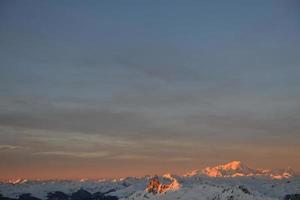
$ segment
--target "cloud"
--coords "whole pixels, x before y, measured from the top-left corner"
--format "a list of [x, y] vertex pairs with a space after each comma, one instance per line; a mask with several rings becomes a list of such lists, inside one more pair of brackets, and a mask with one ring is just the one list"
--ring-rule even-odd
[[151, 160], [153, 161], [155, 159], [159, 159], [152, 156], [139, 154], [119, 154], [121, 155], [116, 155], [109, 158], [109, 159], [116, 160], [149, 160], [147, 161]]
[[109, 152], [104, 151], [98, 152], [74, 152], [56, 151], [48, 151], [44, 152], [38, 152], [33, 154], [33, 155], [44, 156], [66, 156], [71, 157], [88, 158], [99, 158], [106, 157], [110, 155]]
[[21, 148], [21, 147], [13, 145], [1, 144], [0, 145], [0, 151], [15, 150]]
[[167, 161], [174, 162], [186, 162], [197, 161], [197, 159], [196, 158], [188, 157], [172, 157], [174, 158], [167, 159]]
[[156, 127], [155, 122], [147, 118], [147, 116], [141, 113], [132, 111], [117, 111], [106, 109], [70, 109], [56, 108], [52, 106], [42, 106], [38, 107], [34, 106], [29, 106], [26, 111], [12, 110], [3, 110], [0, 115], [0, 125], [5, 126], [17, 127], [33, 129], [40, 129], [57, 131], [74, 132], [101, 134], [107, 134], [111, 135], [118, 134], [134, 134]]

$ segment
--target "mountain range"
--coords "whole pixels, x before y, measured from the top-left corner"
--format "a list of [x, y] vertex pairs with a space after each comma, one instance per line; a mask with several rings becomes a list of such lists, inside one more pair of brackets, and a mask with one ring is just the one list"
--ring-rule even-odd
[[226, 164], [214, 166], [215, 167], [206, 167], [205, 169], [199, 170], [195, 170], [191, 172], [186, 174], [185, 176], [204, 175], [206, 175], [210, 177], [228, 177], [247, 176], [262, 176], [269, 177], [274, 179], [278, 179], [289, 178], [295, 176], [295, 172], [291, 169], [290, 168], [286, 169], [257, 169], [251, 168], [244, 164], [240, 161], [233, 161]]
[[[86, 193], [86, 198], [81, 197], [75, 200], [96, 200], [107, 199], [140, 200], [146, 199], [157, 200], [172, 200], [176, 199], [189, 200], [231, 200], [236, 199], [243, 200], [252, 200], [299, 199], [300, 195], [300, 177], [295, 174], [291, 169], [259, 169], [251, 168], [239, 161], [233, 161], [229, 163], [192, 171], [183, 175], [177, 175], [167, 174], [160, 176], [130, 177], [121, 179], [107, 180], [55, 180], [37, 181], [20, 179], [0, 183], [0, 200], [10, 200], [6, 198], [22, 200], [35, 200], [33, 199], [21, 199], [26, 194], [38, 199], [45, 200], [70, 200], [78, 194]], [[64, 194], [62, 199], [57, 198], [51, 199], [51, 194], [55, 194], [60, 192]]]

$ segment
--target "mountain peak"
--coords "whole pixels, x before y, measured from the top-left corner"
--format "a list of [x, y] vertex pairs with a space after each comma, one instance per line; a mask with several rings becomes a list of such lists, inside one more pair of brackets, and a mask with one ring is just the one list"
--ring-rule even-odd
[[[155, 194], [160, 193], [165, 193], [168, 191], [175, 191], [181, 188], [181, 184], [178, 182], [176, 178], [175, 178], [170, 174], [166, 174], [161, 178], [157, 176], [154, 176], [149, 182], [146, 189], [147, 192]], [[167, 180], [169, 181], [165, 182], [167, 178]]]
[[223, 165], [219, 165], [220, 168], [223, 168], [229, 170], [227, 169], [234, 170], [235, 170], [243, 168], [247, 168], [247, 166], [246, 166], [240, 161], [233, 161], [228, 163]]
[[231, 162], [224, 164], [219, 165], [212, 167], [207, 167], [201, 170], [195, 170], [192, 172], [185, 175], [188, 176], [192, 176], [196, 175], [203, 174], [210, 177], [230, 177], [251, 176], [262, 176], [269, 177], [273, 179], [278, 179], [289, 178], [293, 176], [294, 176], [294, 172], [292, 170], [288, 169], [289, 170], [283, 169], [277, 169], [273, 170], [267, 169], [257, 169], [251, 168], [244, 164], [240, 161], [231, 161]]
[[203, 173], [211, 177], [227, 177], [240, 176], [244, 176], [248, 175], [253, 174], [253, 170], [249, 168], [249, 167], [245, 165], [240, 161], [233, 161], [225, 164], [219, 165], [218, 165], [214, 167], [207, 167], [201, 171]]
[[9, 180], [8, 182], [15, 185], [18, 184], [22, 184], [27, 182], [29, 180], [25, 179], [12, 179], [14, 180]]

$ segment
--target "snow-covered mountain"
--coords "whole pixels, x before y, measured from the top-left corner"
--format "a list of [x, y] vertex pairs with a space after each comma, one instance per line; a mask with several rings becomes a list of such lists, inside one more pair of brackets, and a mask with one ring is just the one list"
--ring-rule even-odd
[[218, 165], [214, 167], [206, 167], [205, 169], [199, 170], [195, 170], [186, 174], [185, 176], [189, 176], [202, 175], [200, 174], [206, 175], [210, 177], [225, 177], [256, 176], [262, 176], [269, 177], [275, 179], [279, 179], [290, 178], [294, 176], [296, 174], [290, 169], [275, 169], [271, 170], [267, 169], [254, 169], [247, 166], [240, 161], [233, 161], [222, 165]]
[[176, 178], [174, 178], [171, 174], [167, 174], [160, 177], [156, 176], [151, 179], [147, 186], [146, 191], [150, 193], [157, 194], [165, 193], [169, 191], [175, 191], [180, 189], [181, 187], [181, 185]]
[[[248, 200], [266, 200], [297, 199], [300, 195], [300, 177], [295, 175], [291, 170], [271, 170], [253, 169], [238, 161], [234, 161], [229, 163], [194, 171], [182, 176], [167, 174], [160, 176], [149, 176], [137, 178], [131, 177], [122, 179], [93, 181], [89, 180], [41, 181], [20, 180], [6, 183], [0, 183], [0, 192], [3, 196], [0, 195], [0, 200], [9, 200], [3, 197], [17, 198], [22, 194], [30, 192], [33, 196], [43, 200], [75, 200], [73, 197], [84, 194], [88, 196], [87, 200], [98, 200], [114, 198], [125, 200], [141, 200], [145, 199], [156, 200], [172, 200], [176, 199], [189, 200]], [[66, 199], [49, 198], [49, 194], [56, 191], [64, 192]], [[20, 197], [19, 200], [25, 200]]]

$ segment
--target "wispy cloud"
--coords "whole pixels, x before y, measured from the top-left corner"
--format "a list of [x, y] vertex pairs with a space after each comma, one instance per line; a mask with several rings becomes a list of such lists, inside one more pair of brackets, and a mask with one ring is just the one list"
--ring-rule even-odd
[[121, 155], [117, 155], [110, 157], [110, 159], [115, 160], [150, 160], [148, 159], [153, 160], [155, 159], [155, 157], [147, 155], [131, 154], [119, 154]]
[[168, 161], [173, 162], [183, 162], [196, 161], [197, 159], [190, 157], [175, 157], [168, 159]]
[[0, 151], [12, 151], [22, 149], [26, 149], [26, 147], [16, 145], [4, 144], [0, 144]]
[[109, 156], [109, 152], [104, 151], [98, 152], [73, 152], [55, 151], [47, 151], [43, 152], [38, 152], [33, 154], [36, 155], [41, 155], [48, 156], [46, 155], [53, 156], [66, 156], [71, 157], [88, 158], [96, 158]]
[[18, 148], [18, 146], [11, 145], [1, 144], [0, 145], [0, 151], [5, 150], [13, 150]]

